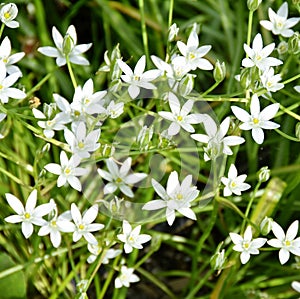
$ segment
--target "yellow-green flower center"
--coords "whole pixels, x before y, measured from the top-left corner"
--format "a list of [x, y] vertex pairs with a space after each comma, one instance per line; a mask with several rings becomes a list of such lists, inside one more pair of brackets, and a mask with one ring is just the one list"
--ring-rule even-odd
[[243, 245], [244, 248], [247, 249], [251, 246], [250, 245], [248, 242], [245, 242]]
[[68, 175], [71, 173], [71, 169], [67, 167], [64, 171], [65, 174]]
[[90, 101], [87, 97], [84, 101], [85, 104], [89, 104], [90, 102]]
[[86, 227], [82, 224], [81, 224], [77, 227], [81, 230], [82, 230]]
[[75, 117], [81, 116], [79, 115], [82, 113], [79, 113], [81, 112], [76, 110], [74, 113]]
[[3, 85], [0, 84], [0, 90], [3, 89]]
[[177, 116], [177, 119], [179, 122], [183, 120], [183, 117], [181, 116]]
[[122, 181], [122, 179], [121, 178], [117, 178], [116, 181], [117, 183], [121, 183]]
[[9, 19], [11, 16], [12, 15], [8, 12], [5, 12], [4, 15], [5, 19]]
[[291, 242], [288, 240], [286, 240], [285, 243], [286, 246], [291, 246]]
[[257, 118], [253, 118], [253, 122], [256, 126], [259, 122], [259, 119]]
[[231, 181], [231, 187], [234, 188], [238, 185], [233, 181], [232, 183]]
[[257, 55], [256, 56], [256, 60], [258, 61], [262, 60], [262, 58], [259, 54]]
[[56, 221], [54, 219], [52, 222], [51, 220], [51, 225], [52, 227], [56, 227], [57, 225]]
[[78, 145], [79, 148], [82, 149], [84, 148], [84, 143], [83, 142], [79, 142]]
[[190, 53], [189, 54], [189, 59], [191, 60], [195, 59], [196, 55], [192, 52]]
[[26, 212], [24, 215], [25, 219], [29, 219], [31, 217], [30, 213]]
[[6, 62], [7, 64], [8, 60], [7, 58], [3, 58], [2, 60], [5, 64]]
[[139, 81], [140, 80], [140, 76], [135, 75], [134, 77], [133, 75], [133, 80], [135, 81]]
[[179, 194], [178, 193], [176, 197], [178, 200], [182, 200], [183, 199], [183, 195], [180, 193]]

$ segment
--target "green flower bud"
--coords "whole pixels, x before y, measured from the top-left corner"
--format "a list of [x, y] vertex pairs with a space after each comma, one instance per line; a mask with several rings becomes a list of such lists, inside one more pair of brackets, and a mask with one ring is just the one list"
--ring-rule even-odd
[[283, 55], [287, 53], [288, 51], [288, 43], [284, 41], [281, 41], [278, 46], [277, 49], [279, 55]]
[[193, 90], [194, 84], [194, 77], [196, 77], [195, 75], [191, 74], [187, 74], [180, 82], [178, 87], [180, 95], [184, 96], [183, 97], [188, 95]]
[[218, 247], [214, 255], [211, 257], [210, 262], [212, 269], [217, 270], [219, 271], [223, 269], [226, 259], [225, 254], [225, 250], [220, 251], [220, 249], [222, 245], [222, 242]]
[[273, 219], [266, 216], [265, 217], [262, 221], [260, 225], [260, 228], [261, 234], [265, 236], [269, 234], [272, 228]]
[[226, 67], [224, 62], [220, 63], [219, 60], [217, 60], [215, 66], [213, 73], [214, 78], [216, 82], [220, 82], [224, 80], [226, 75]]
[[262, 167], [257, 173], [257, 175], [259, 182], [265, 182], [269, 180], [270, 176], [270, 169], [269, 171], [268, 166], [264, 166], [266, 167]]
[[63, 41], [63, 55], [64, 53], [67, 57], [70, 54], [74, 46], [74, 42], [72, 38], [69, 34], [66, 34]]
[[297, 32], [295, 32], [294, 35], [289, 38], [288, 43], [288, 49], [289, 53], [296, 55], [300, 53], [300, 34]]
[[247, 0], [247, 4], [248, 8], [250, 11], [254, 11], [257, 10], [257, 9], [261, 3], [263, 1], [261, 0]]
[[300, 122], [298, 122], [295, 127], [295, 131], [296, 139], [297, 137], [300, 141]]
[[148, 128], [147, 126], [143, 126], [143, 127], [139, 133], [137, 137], [137, 142], [139, 145], [141, 150], [146, 150], [149, 148], [151, 141], [151, 140], [153, 136], [153, 129], [152, 127]]

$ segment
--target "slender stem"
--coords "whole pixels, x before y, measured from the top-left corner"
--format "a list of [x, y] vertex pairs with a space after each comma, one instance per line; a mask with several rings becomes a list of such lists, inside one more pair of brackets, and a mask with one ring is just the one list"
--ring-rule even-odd
[[144, 0], [139, 0], [139, 5], [141, 17], [141, 22], [142, 36], [144, 49], [147, 61], [148, 64], [150, 58], [149, 54], [148, 41], [147, 31], [146, 27], [145, 14]]
[[[171, 27], [173, 19], [174, 0], [170, 0], [169, 3], [170, 3], [169, 7], [168, 24], [168, 30]], [[170, 42], [171, 41], [167, 40], [167, 45], [166, 49], [167, 51], [165, 61], [168, 62], [170, 58]]]
[[287, 139], [292, 140], [290, 141], [300, 142], [300, 140], [298, 138], [294, 137], [291, 136], [285, 133], [278, 129], [275, 129], [276, 132]]
[[201, 96], [204, 97], [216, 88], [220, 83], [221, 82], [215, 82], [212, 86], [203, 93], [202, 92]]
[[288, 79], [281, 83], [286, 84], [287, 84], [291, 82], [300, 78], [300, 74], [296, 75]]
[[74, 73], [73, 72], [71, 64], [68, 57], [66, 57], [67, 65], [69, 72], [70, 76], [74, 89], [77, 87], [77, 84]]
[[[247, 35], [247, 45], [250, 46], [251, 36], [252, 30], [253, 16], [253, 12], [251, 9], [249, 12], [248, 26]], [[246, 56], [247, 57], [248, 57], [247, 53]]]
[[3, 22], [0, 29], [0, 39], [1, 39], [4, 29], [5, 25]]

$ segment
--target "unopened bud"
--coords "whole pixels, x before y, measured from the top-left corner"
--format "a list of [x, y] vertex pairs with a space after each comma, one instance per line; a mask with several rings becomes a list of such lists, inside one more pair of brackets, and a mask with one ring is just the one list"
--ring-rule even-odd
[[151, 140], [153, 136], [153, 129], [152, 127], [148, 128], [147, 126], [143, 126], [137, 137], [137, 142], [139, 145], [141, 150], [146, 150], [149, 148]]
[[300, 34], [297, 32], [295, 32], [294, 35], [289, 38], [288, 43], [288, 49], [289, 53], [293, 54], [295, 55], [300, 53]]
[[257, 175], [259, 182], [265, 182], [269, 180], [270, 176], [270, 169], [269, 171], [268, 166], [265, 166], [261, 168], [257, 173]]
[[261, 3], [263, 1], [261, 0], [247, 0], [247, 4], [248, 8], [250, 11], [254, 11], [257, 10], [257, 9]]
[[63, 52], [67, 57], [70, 54], [74, 46], [74, 42], [71, 36], [69, 35], [71, 34], [66, 34], [63, 41], [63, 47], [62, 45], [63, 51]]
[[185, 96], [189, 95], [192, 90], [193, 90], [194, 84], [194, 77], [196, 77], [195, 75], [191, 74], [187, 74], [179, 83], [178, 90], [181, 96]]
[[221, 245], [222, 247], [222, 242], [218, 247], [214, 255], [211, 257], [210, 262], [212, 269], [217, 270], [221, 270], [225, 267], [224, 266], [226, 259], [225, 255], [225, 251], [223, 248], [221, 252], [220, 249]]
[[273, 219], [266, 216], [262, 221], [260, 225], [260, 228], [261, 234], [265, 236], [269, 234], [272, 228]]
[[277, 49], [279, 55], [283, 55], [288, 52], [288, 43], [284, 41], [281, 41], [278, 46]]
[[224, 62], [220, 63], [219, 60], [217, 60], [215, 66], [213, 73], [214, 78], [216, 82], [220, 82], [224, 80], [226, 75], [226, 67]]
[[170, 42], [174, 40], [176, 37], [179, 31], [179, 28], [178, 28], [176, 23], [175, 23], [171, 25], [169, 29], [168, 41]]

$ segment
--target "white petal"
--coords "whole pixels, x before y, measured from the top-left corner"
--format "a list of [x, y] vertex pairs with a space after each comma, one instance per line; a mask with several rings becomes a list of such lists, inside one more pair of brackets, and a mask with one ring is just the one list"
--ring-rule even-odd
[[33, 229], [33, 227], [32, 223], [28, 222], [22, 222], [22, 232], [25, 238], [27, 239], [32, 235], [34, 227]]
[[251, 132], [252, 136], [254, 140], [257, 144], [262, 144], [264, 140], [264, 133], [262, 129], [260, 128], [253, 128]]
[[163, 200], [153, 200], [149, 202], [144, 205], [142, 209], [145, 210], [154, 210], [161, 209], [166, 207], [166, 202]]
[[286, 235], [286, 239], [290, 241], [295, 239], [296, 235], [297, 237], [298, 229], [299, 221], [297, 220], [293, 222], [288, 229]]
[[279, 258], [280, 262], [282, 265], [286, 263], [289, 260], [290, 254], [288, 250], [284, 248], [281, 248], [279, 252]]
[[239, 107], [235, 106], [232, 106], [231, 109], [233, 113], [240, 121], [245, 122], [249, 122], [251, 118], [248, 112], [247, 112], [243, 109]]
[[274, 221], [272, 223], [272, 231], [275, 236], [278, 240], [283, 241], [285, 238], [285, 234], [281, 226]]
[[20, 200], [12, 194], [6, 193], [6, 199], [9, 204], [14, 211], [19, 215], [22, 215], [24, 212], [24, 207]]

